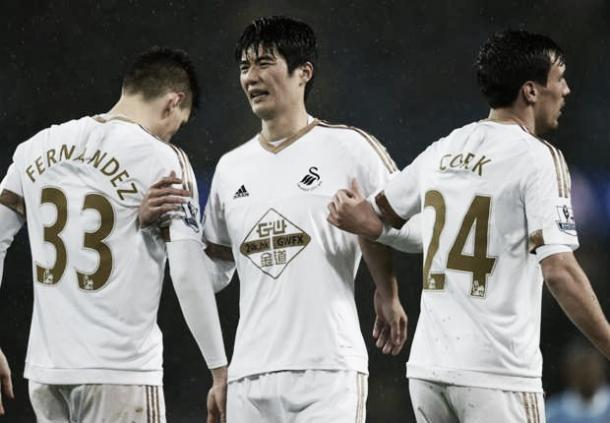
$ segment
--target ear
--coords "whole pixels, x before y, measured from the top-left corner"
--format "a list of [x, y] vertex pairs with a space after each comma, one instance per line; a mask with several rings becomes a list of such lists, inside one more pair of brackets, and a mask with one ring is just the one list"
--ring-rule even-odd
[[538, 88], [536, 83], [532, 81], [527, 81], [522, 85], [521, 90], [521, 94], [526, 104], [530, 105], [536, 103], [538, 99], [539, 93]]
[[174, 109], [181, 106], [183, 101], [184, 101], [186, 96], [183, 92], [177, 92], [171, 91], [166, 94], [164, 98], [163, 109], [162, 113], [163, 117], [167, 117]]
[[307, 62], [300, 66], [300, 72], [301, 82], [303, 85], [307, 83], [311, 80], [313, 76], [314, 70], [313, 64], [311, 62]]

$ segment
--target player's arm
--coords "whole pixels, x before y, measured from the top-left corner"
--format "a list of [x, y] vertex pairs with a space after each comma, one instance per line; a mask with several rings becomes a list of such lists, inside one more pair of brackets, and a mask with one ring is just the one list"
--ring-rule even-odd
[[[610, 325], [603, 312], [596, 295], [585, 273], [582, 269], [571, 251], [567, 251], [551, 255], [541, 260], [540, 264], [545, 282], [549, 290], [567, 315], [586, 337], [604, 354], [606, 358], [610, 360]], [[538, 249], [542, 250], [553, 246], [543, 246]]]
[[523, 185], [523, 199], [529, 234], [529, 251], [535, 253], [539, 261], [545, 282], [549, 290], [567, 315], [581, 331], [610, 360], [610, 327], [587, 277], [572, 253], [579, 245], [575, 221], [572, 211], [570, 181], [569, 171], [560, 151], [547, 143], [544, 154], [530, 158], [531, 165], [529, 173], [524, 175]]
[[163, 177], [152, 185], [146, 193], [139, 207], [138, 222], [141, 228], [149, 227], [159, 221], [164, 214], [181, 209], [180, 205], [186, 202], [188, 197], [192, 195], [189, 191], [178, 187], [183, 181], [172, 171], [167, 177]]
[[201, 244], [194, 240], [180, 240], [166, 243], [172, 281], [184, 316], [188, 326], [199, 347], [212, 374], [213, 384], [208, 394], [208, 422], [215, 422], [218, 417], [224, 422], [225, 414], [227, 375], [227, 363], [211, 274], [205, 264]]
[[[367, 201], [360, 193], [357, 182], [353, 179], [351, 188], [342, 190], [335, 195], [334, 199], [335, 207], [329, 207], [328, 221], [335, 226], [348, 232], [356, 234], [366, 239], [386, 245], [396, 250], [408, 253], [422, 253], [422, 243], [420, 223], [421, 219], [419, 214], [414, 216], [398, 229], [393, 227], [382, 220], [382, 213], [375, 201], [375, 196], [371, 196]], [[340, 193], [344, 194], [341, 202], [338, 197]]]
[[[14, 164], [9, 167], [7, 174], [0, 185], [0, 284], [3, 277], [4, 260], [8, 249], [12, 243], [14, 237], [21, 228], [25, 222], [25, 203], [22, 195], [21, 182], [18, 173]], [[0, 349], [0, 415], [3, 415], [5, 410], [3, 405], [2, 396], [5, 395], [9, 398], [14, 399], [11, 375], [11, 371], [5, 356]]]
[[[374, 302], [376, 317], [372, 336], [376, 339], [376, 346], [385, 354], [397, 355], [403, 347], [406, 340], [407, 316], [399, 301], [397, 280], [393, 269], [392, 256], [390, 248], [370, 240], [364, 233], [368, 233], [368, 229], [359, 229], [378, 218], [365, 200], [355, 179], [352, 182], [351, 189], [338, 191], [329, 205], [329, 212], [328, 221], [339, 228], [359, 235], [359, 242], [363, 256], [376, 287]], [[368, 205], [374, 217], [369, 220], [370, 214], [366, 209]]]

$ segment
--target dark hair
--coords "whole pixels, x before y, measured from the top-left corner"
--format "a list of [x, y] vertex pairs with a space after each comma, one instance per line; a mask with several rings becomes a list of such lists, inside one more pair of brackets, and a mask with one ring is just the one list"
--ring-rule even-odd
[[[308, 24], [285, 16], [260, 17], [249, 24], [244, 30], [236, 45], [235, 52], [235, 59], [239, 64], [242, 54], [250, 49], [257, 53], [259, 48], [268, 49], [276, 48], [278, 53], [285, 59], [290, 74], [299, 66], [309, 62], [315, 67], [317, 56], [317, 44], [314, 32]], [[311, 89], [315, 75], [315, 71], [305, 88], [305, 100]]]
[[190, 105], [192, 109], [197, 109], [199, 105], [200, 90], [196, 74], [191, 60], [186, 51], [155, 46], [140, 54], [130, 66], [123, 80], [123, 90], [129, 94], [141, 94], [146, 101], [163, 96], [169, 89], [186, 93], [186, 100], [181, 107]]
[[493, 34], [478, 52], [475, 65], [478, 83], [483, 94], [492, 108], [509, 106], [514, 102], [522, 85], [528, 81], [533, 81], [546, 86], [548, 74], [552, 63], [564, 63], [564, 54], [560, 47], [551, 39], [543, 35], [520, 31], [507, 30]]

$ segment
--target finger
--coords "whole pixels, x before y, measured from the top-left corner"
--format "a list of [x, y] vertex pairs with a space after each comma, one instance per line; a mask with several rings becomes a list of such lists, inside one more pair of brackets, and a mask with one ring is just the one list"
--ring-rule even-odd
[[[10, 399], [14, 399], [12, 380], [10, 373], [10, 372], [8, 374], [3, 376], [2, 379], [2, 392], [4, 392]], [[1, 396], [0, 399], [1, 401]]]
[[150, 207], [156, 207], [165, 204], [183, 204], [189, 201], [183, 197], [172, 196], [168, 196], [166, 197], [162, 197], [151, 199], [148, 201], [147, 205]]
[[170, 185], [178, 184], [182, 184], [182, 179], [175, 177], [175, 173], [174, 176], [166, 177], [165, 177], [154, 183], [151, 187], [152, 188], [159, 188]]
[[327, 206], [329, 213], [327, 219], [327, 221], [335, 226], [339, 226], [337, 215], [337, 212], [335, 204], [331, 202]]
[[389, 329], [385, 324], [382, 330], [381, 330], [379, 335], [377, 339], [376, 346], [377, 348], [382, 349], [383, 347], [387, 342]]
[[356, 199], [363, 199], [364, 197], [358, 183], [356, 178], [352, 178], [351, 185], [350, 190], [351, 188], [351, 192]]
[[383, 328], [383, 322], [378, 318], [380, 317], [376, 317], [374, 324], [373, 331], [373, 335], [374, 339], [377, 339], [379, 336]]
[[353, 195], [349, 190], [345, 189], [341, 189], [335, 194], [335, 198], [340, 202], [344, 202], [354, 197], [353, 196]]
[[401, 318], [397, 323], [396, 332], [397, 330], [398, 335], [393, 341], [392, 355], [398, 355], [404, 346], [406, 342], [407, 336], [407, 326], [406, 315], [405, 318]]
[[169, 196], [173, 196], [186, 197], [190, 196], [191, 192], [183, 189], [171, 187], [167, 186], [169, 187], [165, 187], [153, 189], [149, 192], [148, 197], [149, 199], [162, 197]]

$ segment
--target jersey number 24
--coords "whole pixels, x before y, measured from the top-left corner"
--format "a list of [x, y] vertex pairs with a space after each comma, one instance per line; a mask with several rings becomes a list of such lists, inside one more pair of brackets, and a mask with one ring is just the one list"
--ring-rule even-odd
[[[469, 294], [474, 297], [484, 298], [486, 293], [488, 275], [492, 273], [496, 258], [487, 256], [489, 224], [491, 201], [491, 197], [478, 195], [473, 200], [464, 218], [455, 240], [448, 254], [446, 269], [458, 270], [472, 273], [472, 282]], [[445, 283], [445, 273], [431, 273], [432, 262], [439, 248], [440, 237], [445, 224], [446, 210], [446, 204], [443, 196], [439, 191], [431, 190], [426, 192], [424, 206], [434, 208], [436, 216], [431, 239], [424, 262], [423, 275], [423, 288], [429, 290], [443, 290]], [[464, 246], [474, 226], [474, 242], [473, 255], [463, 254]]]

